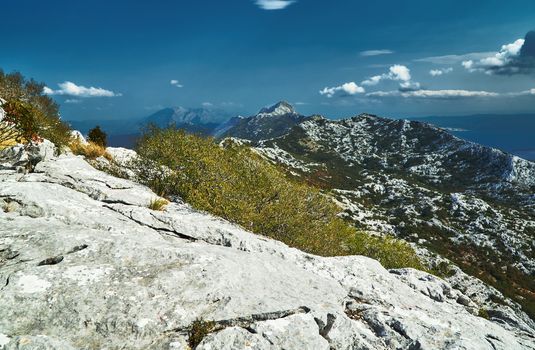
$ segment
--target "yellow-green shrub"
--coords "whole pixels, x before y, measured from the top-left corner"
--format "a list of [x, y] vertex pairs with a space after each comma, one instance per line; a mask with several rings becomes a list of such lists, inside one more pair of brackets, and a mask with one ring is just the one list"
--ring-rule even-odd
[[152, 200], [151, 200], [148, 206], [149, 209], [157, 211], [161, 211], [164, 210], [165, 206], [170, 202], [163, 198], [157, 198]]
[[6, 101], [6, 106], [12, 118], [11, 122], [15, 125], [19, 133], [18, 137], [23, 141], [29, 141], [26, 134], [31, 131], [32, 137], [36, 135], [41, 138], [45, 138], [51, 141], [59, 147], [68, 145], [71, 138], [69, 126], [60, 120], [59, 113], [59, 107], [50, 97], [43, 94], [44, 84], [36, 82], [32, 79], [27, 80], [18, 72], [6, 74], [0, 68], [0, 97]]
[[139, 157], [133, 165], [139, 179], [160, 195], [178, 195], [195, 207], [232, 221], [253, 232], [271, 237], [310, 253], [326, 256], [361, 254], [379, 259], [385, 267], [422, 267], [410, 246], [396, 240], [377, 238], [358, 232], [339, 217], [340, 208], [328, 197], [315, 188], [289, 179], [278, 169], [266, 161], [248, 147], [231, 144], [224, 148], [220, 147], [211, 139], [188, 134], [181, 130], [152, 128], [140, 139], [137, 149]]
[[78, 155], [82, 155], [88, 159], [93, 160], [101, 156], [109, 160], [113, 159], [103, 146], [91, 142], [87, 143], [82, 143], [78, 140], [73, 140], [69, 145], [69, 147], [74, 154]]

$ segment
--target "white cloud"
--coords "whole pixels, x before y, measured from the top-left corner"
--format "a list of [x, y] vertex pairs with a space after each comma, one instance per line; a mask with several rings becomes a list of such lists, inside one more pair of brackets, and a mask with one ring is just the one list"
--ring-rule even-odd
[[384, 79], [382, 75], [376, 75], [378, 76], [373, 76], [361, 82], [362, 85], [373, 86], [377, 85], [380, 81]]
[[411, 79], [410, 71], [406, 66], [400, 65], [395, 65], [389, 68], [390, 72], [389, 75], [391, 78], [393, 80], [410, 81]]
[[361, 82], [362, 85], [366, 85], [371, 86], [377, 85], [380, 81], [385, 80], [390, 80], [406, 82], [410, 81], [411, 79], [410, 69], [405, 66], [401, 65], [394, 65], [390, 67], [388, 72], [381, 75], [373, 76]]
[[69, 99], [65, 100], [65, 103], [70, 104], [77, 104], [82, 102], [81, 100], [77, 99]]
[[483, 72], [487, 74], [511, 74], [518, 73], [521, 69], [516, 65], [517, 61], [520, 57], [521, 49], [525, 42], [525, 39], [518, 39], [512, 43], [504, 45], [501, 47], [500, 51], [479, 59], [473, 59], [462, 61], [462, 66], [470, 72]]
[[421, 88], [421, 84], [418, 82], [407, 81], [405, 82], [400, 83], [400, 91], [409, 91], [420, 90]]
[[459, 55], [453, 55], [435, 56], [422, 58], [413, 60], [416, 62], [423, 62], [444, 65], [456, 64], [463, 61], [470, 60], [476, 60], [484, 58], [495, 54], [497, 52], [476, 52], [474, 53], [470, 53]]
[[[399, 97], [408, 98], [450, 99], [464, 98], [487, 97], [514, 96], [518, 96], [520, 93], [505, 93], [505, 94], [494, 92], [485, 91], [463, 90], [447, 89], [449, 90], [428, 90], [406, 91], [378, 91], [369, 93], [365, 96], [372, 97]], [[535, 95], [535, 89], [522, 92], [523, 95], [531, 94]]]
[[284, 9], [296, 1], [292, 0], [257, 0], [256, 3], [261, 9], [266, 10], [279, 10]]
[[386, 49], [381, 49], [379, 50], [368, 50], [360, 52], [360, 55], [366, 57], [373, 56], [384, 55], [393, 54], [394, 52], [394, 51]]
[[434, 77], [443, 75], [449, 73], [453, 71], [453, 68], [449, 67], [448, 68], [434, 69], [430, 70], [429, 73], [430, 75]]
[[210, 107], [213, 107], [213, 103], [209, 102], [203, 102], [202, 105], [204, 107], [208, 107], [206, 108]]
[[174, 86], [178, 88], [182, 88], [183, 86], [178, 80], [172, 79], [171, 81], [170, 79], [170, 83], [173, 87]]
[[366, 92], [365, 91], [364, 87], [359, 86], [354, 82], [349, 82], [347, 83], [340, 85], [342, 86], [332, 87], [326, 87], [318, 93], [322, 94], [320, 95], [326, 95], [329, 99], [338, 93], [342, 93], [344, 95], [354, 95], [362, 93]]
[[49, 95], [61, 95], [74, 96], [82, 98], [89, 97], [112, 97], [121, 96], [120, 92], [119, 94], [112, 91], [101, 88], [90, 87], [80, 86], [68, 81], [61, 83], [57, 85], [61, 88], [59, 90], [54, 90], [46, 86], [43, 89], [43, 93]]

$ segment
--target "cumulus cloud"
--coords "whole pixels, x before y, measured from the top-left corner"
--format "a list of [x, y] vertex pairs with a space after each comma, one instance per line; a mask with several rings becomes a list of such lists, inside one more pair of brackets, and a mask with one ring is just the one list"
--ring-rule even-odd
[[508, 75], [519, 74], [528, 74], [535, 71], [535, 30], [528, 33], [524, 39], [518, 39], [511, 43], [503, 45], [499, 52], [490, 55], [477, 60], [466, 60], [462, 62], [463, 67], [470, 72], [482, 72], [488, 74]]
[[360, 52], [360, 55], [366, 57], [384, 55], [393, 54], [394, 52], [394, 51], [386, 49], [382, 49], [378, 50], [368, 50]]
[[434, 77], [439, 76], [446, 74], [447, 74], [453, 71], [453, 68], [449, 67], [448, 68], [434, 69], [430, 70], [429, 73], [430, 75]]
[[209, 102], [204, 102], [203, 101], [202, 106], [206, 108], [213, 107], [213, 103]]
[[410, 69], [403, 65], [394, 65], [390, 67], [388, 72], [380, 75], [373, 76], [361, 82], [361, 85], [374, 86], [385, 80], [396, 81], [400, 81], [400, 91], [412, 91], [421, 89], [420, 83], [412, 81], [412, 77], [410, 71]]
[[405, 92], [408, 91], [413, 91], [420, 90], [421, 88], [421, 84], [417, 82], [407, 81], [405, 82], [400, 83], [400, 86], [399, 91]]
[[296, 1], [294, 0], [256, 0], [256, 3], [261, 9], [266, 10], [279, 10], [284, 9]]
[[367, 97], [399, 97], [408, 98], [431, 99], [450, 99], [473, 98], [483, 98], [506, 97], [531, 96], [535, 96], [535, 89], [518, 92], [509, 92], [503, 93], [486, 91], [468, 90], [457, 90], [453, 89], [441, 90], [423, 90], [407, 91], [377, 91], [366, 94]]
[[81, 98], [92, 97], [112, 97], [121, 96], [121, 94], [108, 90], [102, 88], [90, 87], [81, 86], [69, 81], [58, 84], [61, 89], [54, 90], [46, 86], [43, 89], [43, 93], [49, 95], [62, 95], [73, 96]]
[[178, 88], [182, 88], [183, 86], [178, 80], [172, 79], [171, 81], [170, 79], [170, 83], [173, 87], [174, 86]]
[[381, 75], [373, 76], [361, 82], [362, 85], [372, 86], [376, 85], [383, 80], [390, 80], [406, 82], [410, 81], [411, 79], [410, 69], [405, 66], [401, 65], [394, 65], [390, 67], [388, 72]]
[[318, 93], [326, 96], [330, 98], [337, 94], [341, 94], [343, 96], [360, 94], [361, 93], [365, 93], [365, 89], [363, 87], [359, 86], [354, 82], [350, 82], [334, 87], [326, 87]]

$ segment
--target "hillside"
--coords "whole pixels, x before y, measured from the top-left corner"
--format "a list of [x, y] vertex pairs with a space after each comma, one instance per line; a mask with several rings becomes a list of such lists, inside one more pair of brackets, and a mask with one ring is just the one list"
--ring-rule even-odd
[[[535, 249], [534, 244], [535, 230], [535, 164], [504, 152], [459, 139], [446, 131], [421, 122], [394, 120], [364, 114], [350, 119], [335, 121], [318, 116], [306, 119], [282, 136], [253, 143], [258, 151], [273, 162], [283, 165], [291, 174], [323, 188], [331, 193], [345, 209], [347, 218], [355, 222], [358, 227], [384, 233], [390, 233], [414, 243], [451, 260], [465, 271], [494, 286], [523, 305], [531, 315], [535, 317]], [[240, 135], [253, 141], [257, 137]]]
[[222, 137], [229, 136], [247, 139], [256, 141], [280, 136], [286, 134], [293, 126], [298, 124], [306, 118], [302, 115], [298, 114], [290, 104], [284, 101], [282, 101], [272, 106], [261, 109], [258, 114], [245, 118], [235, 118], [230, 121], [232, 125], [225, 125], [224, 129], [225, 131], [217, 133], [217, 136]]
[[[196, 336], [202, 340], [196, 349], [239, 349], [254, 345], [254, 349], [393, 349], [398, 348], [535, 349], [534, 324], [528, 319], [519, 318], [510, 307], [488, 320], [481, 316], [481, 306], [443, 280], [423, 272], [410, 269], [385, 270], [376, 261], [359, 256], [323, 258], [303, 253], [275, 241], [257, 236], [225, 221], [195, 210], [179, 200], [169, 203], [162, 212], [146, 208], [157, 195], [144, 186], [97, 171], [80, 156], [69, 154], [55, 156], [54, 146], [46, 141], [28, 154], [19, 147], [4, 150], [0, 155], [0, 200], [4, 209], [0, 214], [0, 286], [0, 346], [6, 349], [101, 349], [187, 349]], [[37, 159], [35, 172], [27, 174], [16, 171], [27, 158]], [[136, 155], [120, 149], [108, 149], [119, 162]]]

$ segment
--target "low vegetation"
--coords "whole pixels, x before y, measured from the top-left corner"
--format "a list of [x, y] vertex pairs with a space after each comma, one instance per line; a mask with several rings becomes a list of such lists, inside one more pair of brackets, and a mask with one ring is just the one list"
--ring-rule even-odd
[[0, 147], [9, 145], [16, 142], [22, 142], [37, 141], [44, 138], [50, 140], [58, 147], [67, 146], [71, 139], [70, 129], [68, 125], [61, 121], [59, 114], [59, 107], [50, 97], [45, 95], [43, 91], [45, 85], [37, 82], [32, 79], [28, 80], [24, 78], [21, 74], [16, 72], [7, 74], [0, 70], [0, 98], [4, 100], [0, 102], [6, 114], [5, 118], [0, 121]]
[[148, 208], [155, 211], [163, 211], [166, 205], [170, 202], [163, 198], [157, 198], [150, 201]]
[[79, 140], [73, 140], [69, 145], [69, 147], [75, 155], [82, 155], [88, 159], [93, 160], [100, 157], [103, 157], [111, 161], [112, 157], [106, 150], [106, 148], [98, 144], [92, 142], [84, 143]]
[[230, 143], [222, 148], [211, 139], [192, 135], [180, 130], [150, 127], [140, 140], [137, 149], [139, 157], [133, 165], [139, 180], [150, 187], [161, 196], [178, 195], [196, 208], [207, 211], [236, 223], [249, 230], [278, 240], [309, 253], [325, 256], [348, 255], [366, 255], [379, 260], [386, 268], [412, 267], [421, 269], [422, 265], [411, 247], [406, 243], [390, 238], [375, 237], [358, 231], [338, 216], [340, 209], [332, 200], [313, 187], [287, 178], [280, 170], [266, 161], [248, 147]]
[[189, 330], [188, 335], [188, 342], [191, 349], [195, 349], [202, 341], [207, 335], [214, 331], [216, 326], [215, 322], [211, 321], [205, 321], [201, 319], [196, 319], [192, 324]]
[[107, 145], [107, 134], [97, 125], [96, 127], [88, 131], [88, 141], [103, 147], [105, 148]]

